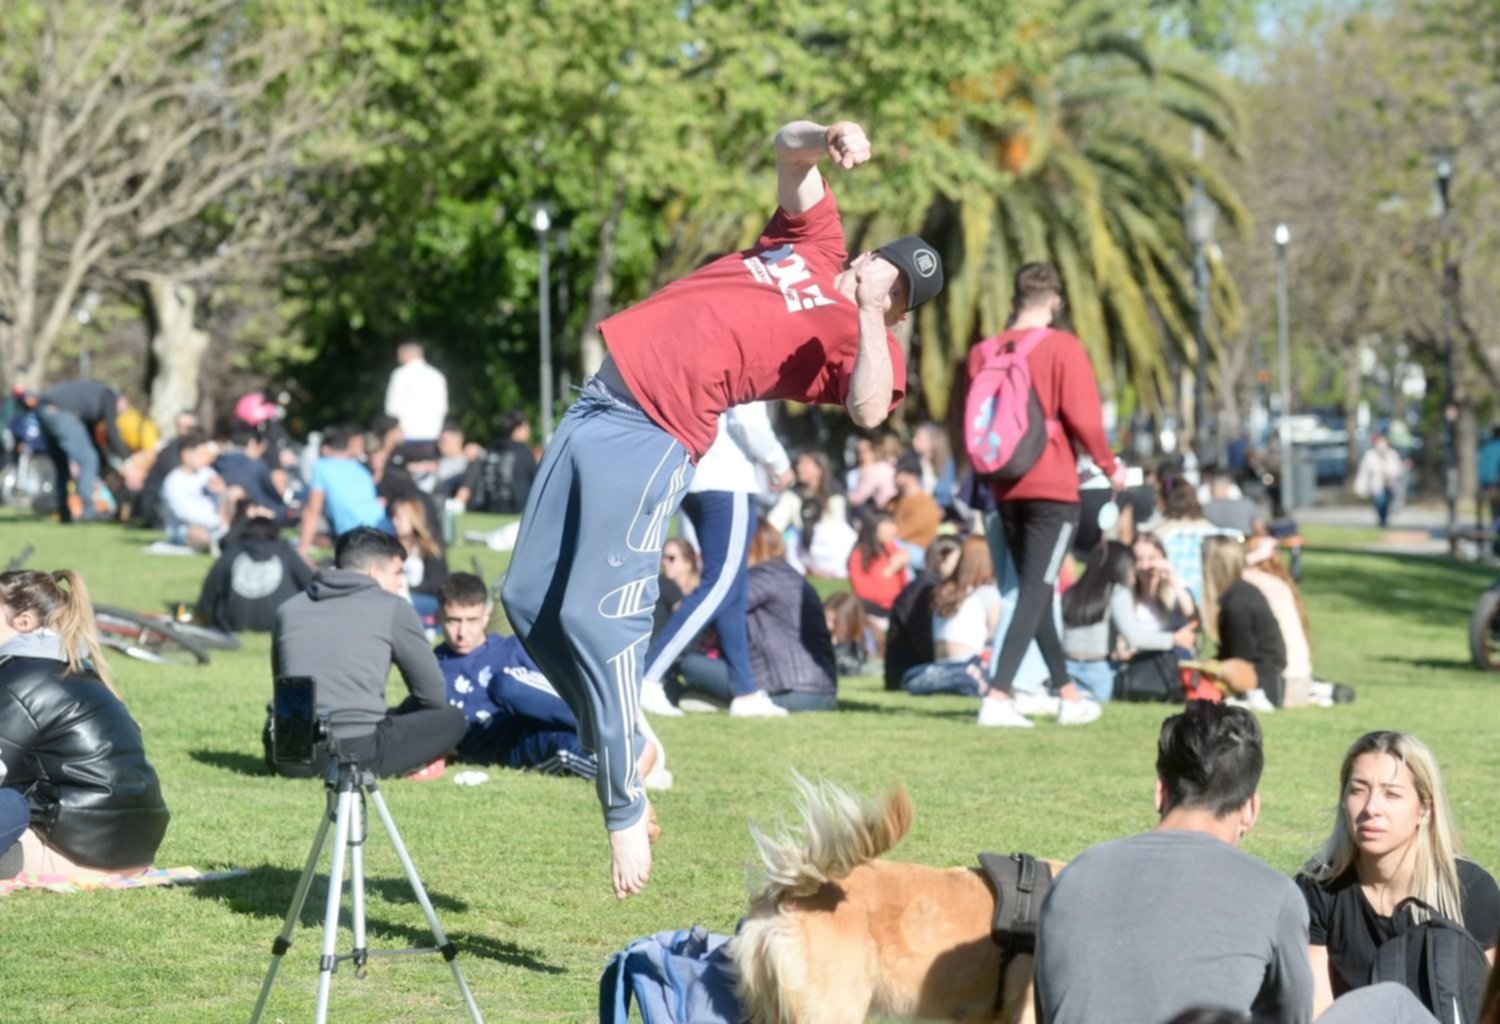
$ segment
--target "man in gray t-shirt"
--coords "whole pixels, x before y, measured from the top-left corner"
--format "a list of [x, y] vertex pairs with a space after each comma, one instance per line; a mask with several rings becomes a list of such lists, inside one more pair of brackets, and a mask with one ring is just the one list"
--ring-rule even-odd
[[1291, 880], [1236, 848], [1255, 823], [1260, 805], [1257, 788], [1263, 765], [1260, 728], [1250, 711], [1194, 701], [1164, 723], [1159, 740], [1157, 806], [1161, 819], [1155, 831], [1086, 849], [1061, 872], [1043, 905], [1035, 966], [1039, 1020], [1043, 1024], [1161, 1024], [1191, 1006], [1219, 1006], [1251, 1014], [1254, 1021], [1301, 1024], [1311, 1020], [1313, 984], [1307, 955], [1308, 919], [1305, 901]]

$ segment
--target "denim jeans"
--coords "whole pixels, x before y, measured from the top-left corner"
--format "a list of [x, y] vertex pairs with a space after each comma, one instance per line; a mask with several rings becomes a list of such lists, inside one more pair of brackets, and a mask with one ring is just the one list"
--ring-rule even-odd
[[1090, 693], [1096, 701], [1103, 703], [1111, 700], [1114, 689], [1117, 666], [1113, 661], [1108, 659], [1085, 661], [1080, 661], [1069, 658], [1066, 663], [1069, 678]]
[[969, 659], [940, 661], [914, 666], [903, 675], [901, 683], [902, 689], [913, 695], [952, 694], [967, 696], [979, 696], [979, 683], [969, 670], [980, 665], [980, 658], [974, 657]]

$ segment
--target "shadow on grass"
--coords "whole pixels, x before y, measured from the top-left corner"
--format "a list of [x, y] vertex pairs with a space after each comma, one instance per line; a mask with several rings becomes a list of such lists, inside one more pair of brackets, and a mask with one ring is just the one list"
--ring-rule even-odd
[[266, 767], [264, 757], [237, 751], [228, 751], [201, 749], [189, 750], [189, 757], [195, 762], [245, 776], [269, 777], [271, 774]]
[[880, 704], [840, 697], [836, 706], [839, 712], [851, 711], [887, 715], [918, 716], [943, 719], [972, 719], [976, 713], [975, 707], [943, 709], [910, 705], [894, 705]]
[[1396, 656], [1387, 656], [1384, 661], [1406, 664], [1419, 668], [1435, 669], [1448, 671], [1480, 673], [1484, 671], [1475, 666], [1469, 659], [1454, 659], [1429, 657], [1421, 658], [1411, 658]]
[[[195, 886], [189, 890], [194, 896], [219, 902], [234, 912], [269, 921], [284, 921], [301, 873], [285, 867], [263, 864], [251, 868], [248, 876]], [[430, 889], [426, 893], [447, 933], [459, 948], [460, 954], [507, 964], [537, 973], [562, 974], [566, 969], [538, 958], [538, 951], [485, 935], [447, 930], [443, 913], [463, 913], [470, 906], [462, 900]], [[372, 936], [371, 948], [389, 949], [399, 942], [414, 946], [433, 946], [436, 942], [429, 928], [394, 922], [369, 913], [367, 903], [367, 926]], [[309, 890], [293, 940], [319, 943], [327, 896], [327, 874], [321, 870]], [[366, 877], [365, 894], [391, 904], [416, 904], [416, 897], [405, 878]], [[348, 937], [350, 901], [347, 886], [342, 903], [340, 949]]]
[[1336, 596], [1385, 614], [1429, 624], [1466, 630], [1468, 620], [1481, 593], [1497, 577], [1494, 567], [1458, 563], [1435, 557], [1354, 551], [1319, 552], [1310, 562], [1303, 584], [1304, 593], [1314, 605], [1320, 595]]

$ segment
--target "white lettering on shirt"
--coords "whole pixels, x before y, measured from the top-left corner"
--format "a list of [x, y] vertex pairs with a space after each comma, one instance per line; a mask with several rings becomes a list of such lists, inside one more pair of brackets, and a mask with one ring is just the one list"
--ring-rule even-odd
[[833, 301], [824, 296], [819, 285], [809, 284], [799, 289], [799, 285], [811, 280], [812, 274], [807, 270], [805, 260], [794, 252], [789, 244], [745, 259], [743, 263], [757, 282], [776, 286], [781, 293], [789, 312], [795, 313], [803, 310], [832, 305]]

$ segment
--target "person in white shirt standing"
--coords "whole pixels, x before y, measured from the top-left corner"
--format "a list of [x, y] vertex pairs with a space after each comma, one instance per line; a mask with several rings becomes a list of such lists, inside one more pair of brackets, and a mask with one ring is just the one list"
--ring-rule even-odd
[[435, 444], [442, 431], [448, 409], [448, 392], [445, 374], [425, 361], [423, 346], [415, 341], [406, 341], [397, 348], [398, 366], [390, 377], [385, 400], [385, 412], [399, 420], [407, 444]]
[[758, 518], [756, 500], [761, 488], [758, 472], [762, 471], [778, 491], [791, 482], [790, 460], [771, 427], [765, 401], [734, 407], [720, 416], [718, 436], [699, 463], [681, 507], [696, 533], [703, 571], [699, 586], [683, 600], [648, 649], [641, 693], [641, 708], [649, 713], [675, 716], [683, 713], [669, 701], [661, 681], [688, 645], [709, 625], [714, 626], [735, 692], [728, 711], [734, 717], [780, 717], [788, 714], [757, 687], [751, 670], [747, 622], [747, 556]]

